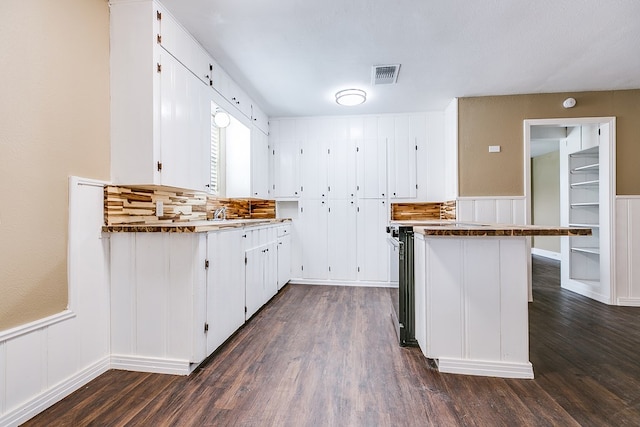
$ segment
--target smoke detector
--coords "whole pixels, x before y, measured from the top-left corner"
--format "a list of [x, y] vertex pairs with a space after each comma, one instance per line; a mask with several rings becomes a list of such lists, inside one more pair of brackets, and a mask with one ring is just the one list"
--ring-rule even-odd
[[388, 65], [378, 65], [372, 67], [372, 85], [396, 84], [399, 70], [401, 64], [390, 64]]

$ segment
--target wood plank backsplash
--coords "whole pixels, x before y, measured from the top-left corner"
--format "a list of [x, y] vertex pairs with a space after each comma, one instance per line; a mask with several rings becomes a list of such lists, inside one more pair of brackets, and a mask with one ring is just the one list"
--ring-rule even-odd
[[456, 205], [456, 201], [449, 201], [445, 202], [408, 203], [391, 203], [391, 221], [397, 221], [436, 220], [442, 220], [440, 219], [452, 220], [456, 220], [456, 213], [455, 209]]
[[[185, 222], [201, 221], [213, 218], [216, 209], [226, 206], [227, 210], [226, 215], [227, 219], [267, 219], [276, 217], [275, 200], [247, 199], [231, 199], [214, 197], [206, 193], [172, 187], [158, 186], [124, 186], [106, 185], [104, 189], [104, 217], [105, 225], [128, 224], [155, 224]], [[159, 200], [163, 206], [163, 215], [158, 218], [156, 210]]]

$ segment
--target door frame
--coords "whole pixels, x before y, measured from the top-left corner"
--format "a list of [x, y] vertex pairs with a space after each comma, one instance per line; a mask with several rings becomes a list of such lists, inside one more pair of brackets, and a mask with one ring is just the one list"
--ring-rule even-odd
[[[609, 123], [609, 162], [608, 166], [609, 176], [609, 223], [607, 228], [609, 244], [608, 268], [609, 272], [609, 285], [610, 305], [616, 301], [615, 282], [615, 222], [616, 171], [616, 117], [612, 116], [600, 117], [562, 118], [534, 119], [523, 119], [523, 135], [524, 147], [523, 151], [524, 173], [525, 216], [527, 225], [531, 224], [531, 171], [530, 162], [531, 140], [531, 126], [576, 126]], [[531, 289], [531, 257], [529, 257], [528, 275], [529, 289]]]

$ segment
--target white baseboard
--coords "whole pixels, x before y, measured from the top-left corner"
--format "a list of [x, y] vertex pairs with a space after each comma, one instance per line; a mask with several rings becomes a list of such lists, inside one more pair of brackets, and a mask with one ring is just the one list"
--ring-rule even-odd
[[577, 280], [573, 280], [569, 279], [568, 281], [564, 281], [561, 283], [561, 287], [576, 293], [580, 295], [585, 296], [592, 299], [605, 304], [611, 305], [612, 303], [609, 296], [604, 295], [594, 292], [587, 288], [587, 285]]
[[561, 259], [561, 255], [560, 253], [532, 247], [531, 252], [532, 254], [547, 258], [556, 260], [560, 261]]
[[315, 285], [337, 286], [360, 287], [374, 287], [389, 288], [398, 287], [397, 285], [390, 282], [359, 281], [341, 281], [325, 280], [307, 279], [295, 278], [287, 282], [292, 284]]
[[178, 375], [189, 375], [198, 365], [185, 360], [162, 359], [156, 358], [136, 356], [111, 354], [111, 368], [115, 369], [142, 372], [167, 374]]
[[82, 370], [69, 378], [48, 389], [44, 392], [14, 409], [4, 414], [0, 418], [0, 426], [16, 426], [21, 424], [58, 402], [91, 381], [109, 370], [109, 357], [107, 356]]
[[640, 298], [636, 298], [630, 297], [632, 298], [626, 297], [621, 297], [617, 299], [617, 304], [621, 306], [640, 307]]
[[530, 379], [534, 378], [533, 368], [531, 362], [522, 363], [476, 360], [468, 360], [445, 358], [440, 358], [436, 361], [440, 372], [445, 373], [463, 374], [470, 375], [496, 377], [507, 378]]

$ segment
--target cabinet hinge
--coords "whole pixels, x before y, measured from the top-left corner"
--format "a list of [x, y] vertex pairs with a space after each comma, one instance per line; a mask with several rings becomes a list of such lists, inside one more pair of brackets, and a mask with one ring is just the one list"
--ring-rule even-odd
[[301, 271], [305, 270], [304, 269], [304, 267], [302, 264], [301, 266]]
[[247, 263], [247, 256], [245, 254], [244, 262], [246, 266]]
[[303, 207], [300, 208], [301, 214], [303, 211]]
[[303, 186], [301, 186], [300, 189], [301, 192], [305, 191], [303, 190]]
[[246, 314], [248, 311], [248, 310], [246, 306], [245, 306], [244, 310]]
[[300, 154], [303, 154], [303, 149], [300, 149]]
[[272, 150], [272, 155], [276, 156], [275, 155], [275, 150], [276, 149]]
[[359, 184], [356, 188], [358, 192], [360, 189]]
[[213, 65], [211, 64], [209, 64], [209, 70], [212, 71], [213, 71]]
[[159, 10], [158, 12], [157, 10], [156, 15], [157, 20], [161, 20], [162, 18], [162, 14]]
[[157, 34], [157, 43], [160, 44], [162, 43], [162, 38], [161, 34]]
[[418, 184], [416, 184], [415, 188], [418, 189]]
[[357, 272], [360, 272], [360, 268], [359, 265], [357, 268]]
[[330, 186], [328, 186], [328, 192], [332, 191], [331, 190]]
[[356, 152], [359, 152], [359, 147], [356, 147]]
[[415, 150], [417, 151], [418, 150], [418, 146], [416, 144], [415, 146]]
[[328, 270], [330, 272], [331, 272], [331, 268], [329, 265]]
[[357, 208], [357, 212], [360, 212], [360, 208], [358, 206]]
[[159, 74], [162, 70], [162, 67], [160, 63], [157, 63], [157, 71]]
[[598, 129], [598, 135], [601, 135], [601, 131], [602, 130]]
[[327, 149], [328, 154], [330, 154], [330, 149]]
[[208, 269], [209, 267], [209, 260], [205, 260], [205, 269]]
[[204, 332], [207, 333], [209, 329], [209, 327], [208, 323], [205, 323], [204, 326]]
[[162, 171], [162, 162], [157, 162], [157, 171], [160, 172]]

